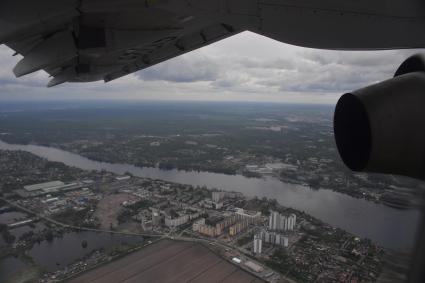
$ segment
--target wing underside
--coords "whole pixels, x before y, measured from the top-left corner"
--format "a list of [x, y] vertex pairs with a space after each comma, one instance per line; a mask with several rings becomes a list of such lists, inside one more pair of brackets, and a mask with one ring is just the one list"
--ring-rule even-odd
[[[8, 29], [0, 34], [0, 42], [5, 44], [23, 57], [13, 69], [14, 74], [18, 77], [40, 70], [46, 71], [52, 78], [48, 84], [49, 87], [66, 82], [83, 82], [101, 80], [107, 82], [209, 44], [239, 32], [236, 28], [219, 21], [201, 18], [195, 19], [191, 16], [172, 13], [166, 10], [147, 6], [148, 2], [138, 1], [109, 1], [103, 2], [86, 0], [84, 5], [79, 6], [73, 1], [64, 1], [61, 6], [55, 5], [55, 1], [49, 0], [40, 1], [38, 6], [32, 4], [20, 15], [9, 16], [3, 11], [18, 11], [29, 1], [19, 0], [17, 2], [7, 1], [1, 5], [0, 23], [8, 23]], [[44, 9], [52, 6], [51, 10]]]
[[0, 44], [4, 43], [23, 57], [12, 70], [17, 77], [44, 69], [52, 78], [47, 86], [52, 86], [67, 82], [110, 81], [246, 30], [252, 31], [287, 43], [310, 47], [330, 49], [379, 49], [424, 47], [425, 4], [418, 0], [373, 1], [325, 0], [319, 2], [308, 0], [197, 0], [48, 0], [31, 1], [26, 0], [5, 0], [0, 3]]

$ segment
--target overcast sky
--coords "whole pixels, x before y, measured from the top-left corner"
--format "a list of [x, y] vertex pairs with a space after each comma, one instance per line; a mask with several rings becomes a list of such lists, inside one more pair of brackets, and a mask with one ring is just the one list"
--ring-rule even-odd
[[13, 76], [12, 67], [20, 60], [19, 56], [12, 57], [13, 51], [4, 46], [0, 46], [0, 100], [87, 99], [123, 99], [200, 100], [263, 101], [294, 102], [299, 103], [334, 103], [341, 94], [391, 77], [400, 63], [410, 55], [418, 52], [418, 50], [370, 51], [364, 52], [316, 50], [287, 45], [250, 32], [245, 32], [235, 36], [133, 74], [108, 83], [99, 82], [80, 84], [66, 84], [49, 89], [45, 87], [50, 78], [42, 71], [18, 79]]

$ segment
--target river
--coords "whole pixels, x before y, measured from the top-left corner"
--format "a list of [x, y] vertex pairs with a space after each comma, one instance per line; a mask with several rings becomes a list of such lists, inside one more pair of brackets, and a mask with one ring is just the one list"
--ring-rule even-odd
[[313, 190], [304, 186], [285, 183], [273, 178], [249, 178], [239, 175], [229, 175], [205, 172], [170, 170], [163, 170], [156, 168], [142, 168], [127, 164], [114, 164], [94, 161], [73, 153], [50, 147], [31, 145], [18, 145], [10, 144], [0, 141], [0, 149], [9, 150], [23, 150], [52, 161], [62, 162], [67, 165], [87, 170], [106, 170], [118, 174], [129, 172], [135, 176], [159, 179], [179, 183], [219, 188], [224, 190], [241, 192], [248, 196], [275, 198], [281, 204], [307, 213], [325, 222], [362, 237], [367, 237], [385, 247], [401, 251], [407, 251], [412, 248], [417, 224], [420, 214], [418, 210], [400, 210], [361, 199], [357, 199], [344, 194], [325, 189]]

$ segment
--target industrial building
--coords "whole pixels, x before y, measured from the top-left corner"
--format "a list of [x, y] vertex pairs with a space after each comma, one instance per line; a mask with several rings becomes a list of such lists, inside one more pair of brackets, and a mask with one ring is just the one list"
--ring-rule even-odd
[[61, 181], [50, 181], [52, 182], [48, 182], [24, 186], [23, 190], [17, 190], [16, 193], [22, 197], [33, 197], [48, 194], [50, 194], [78, 189], [82, 187], [80, 183], [71, 183], [67, 184]]
[[29, 192], [40, 190], [53, 189], [58, 188], [65, 185], [66, 184], [60, 181], [52, 181], [50, 182], [41, 183], [37, 184], [29, 185], [24, 186], [24, 189]]
[[131, 176], [125, 175], [123, 176], [118, 176], [114, 178], [118, 181], [123, 181], [131, 179]]

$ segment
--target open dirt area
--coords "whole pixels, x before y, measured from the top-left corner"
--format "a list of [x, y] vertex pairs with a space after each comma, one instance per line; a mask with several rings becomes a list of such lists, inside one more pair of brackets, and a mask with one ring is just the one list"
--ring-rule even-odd
[[190, 242], [183, 242], [167, 240], [162, 240], [134, 253], [90, 271], [86, 272], [79, 276], [68, 281], [72, 283], [107, 283], [124, 282], [128, 283], [159, 282], [197, 282], [201, 283], [218, 282], [236, 283], [249, 282], [264, 282], [234, 265], [224, 260], [202, 245]]
[[105, 229], [110, 229], [112, 224], [112, 227], [118, 227], [118, 222], [117, 217], [122, 207], [121, 204], [125, 201], [136, 200], [140, 199], [135, 196], [130, 194], [120, 193], [122, 194], [117, 194], [109, 195], [105, 196], [102, 200], [100, 200], [97, 206], [94, 216], [99, 219], [101, 225], [100, 228]]

